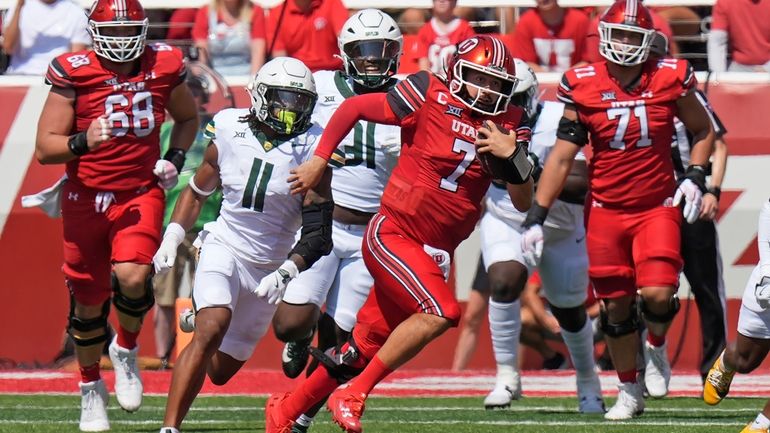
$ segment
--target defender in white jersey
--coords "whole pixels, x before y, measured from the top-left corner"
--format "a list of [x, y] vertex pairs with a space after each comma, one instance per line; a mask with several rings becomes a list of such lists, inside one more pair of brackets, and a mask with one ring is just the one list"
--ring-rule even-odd
[[[206, 134], [211, 140], [204, 157], [204, 161], [179, 198], [159, 249], [154, 258], [156, 272], [163, 272], [173, 265], [177, 247], [198, 216], [202, 203], [220, 184], [224, 195], [220, 214], [216, 221], [206, 224], [196, 243], [200, 245], [201, 253], [193, 288], [193, 299], [196, 310], [194, 337], [177, 359], [169, 393], [162, 433], [176, 432], [200, 389], [207, 372], [213, 384], [225, 384], [244, 364], [265, 332], [290, 280], [331, 250], [331, 221], [332, 209], [329, 169], [323, 184], [303, 197], [291, 194], [286, 180], [292, 170], [311, 157], [322, 132], [321, 128], [310, 121], [317, 95], [311, 71], [300, 60], [280, 56], [264, 65], [248, 88], [254, 106], [250, 109], [227, 109], [218, 113], [207, 127]], [[301, 234], [295, 243], [295, 235], [301, 226]]]
[[[483, 261], [488, 272], [490, 285], [489, 322], [497, 366], [497, 384], [483, 402], [487, 408], [507, 407], [522, 394], [517, 364], [518, 346], [521, 327], [519, 298], [530, 272], [537, 266], [541, 276], [546, 297], [562, 329], [561, 333], [569, 350], [576, 370], [580, 411], [584, 413], [604, 413], [604, 408], [598, 376], [594, 369], [592, 328], [583, 305], [587, 296], [588, 278], [588, 258], [584, 240], [585, 236], [583, 204], [587, 186], [587, 174], [584, 154], [579, 153], [563, 195], [555, 203], [544, 227], [544, 248], [539, 264], [524, 255], [521, 246], [523, 229], [521, 225], [527, 216], [514, 207], [506, 190], [493, 183], [487, 194], [486, 211], [481, 220], [480, 226]], [[531, 118], [536, 120], [529, 149], [531, 157], [541, 168], [556, 140], [556, 131], [563, 112], [563, 104], [558, 102], [538, 103], [538, 84], [535, 75], [525, 62], [515, 58], [517, 77], [520, 81], [512, 102], [527, 109]]]
[[[759, 262], [753, 270], [744, 290], [738, 323], [736, 341], [732, 344], [728, 344], [707, 375], [703, 390], [703, 400], [710, 405], [717, 405], [728, 393], [735, 373], [748, 374], [760, 366], [770, 351], [770, 201], [765, 201], [760, 211], [758, 225], [758, 240]], [[767, 433], [770, 429], [770, 401], [752, 422], [741, 431], [749, 433]]]
[[[289, 377], [297, 377], [307, 365], [309, 348], [316, 323], [319, 327], [318, 348], [322, 350], [345, 344], [356, 320], [356, 315], [368, 296], [373, 280], [364, 264], [361, 252], [362, 239], [368, 222], [379, 209], [383, 190], [397, 161], [400, 145], [400, 127], [360, 121], [341, 143], [330, 163], [334, 168], [332, 188], [335, 205], [333, 227], [334, 250], [290, 283], [273, 320], [273, 327], [278, 338], [287, 342], [282, 355], [283, 372]], [[324, 127], [345, 98], [359, 94], [386, 91], [398, 82], [393, 78], [398, 68], [403, 40], [399, 27], [392, 18], [380, 10], [364, 9], [351, 16], [343, 26], [338, 41], [345, 71], [318, 71], [314, 73], [319, 98], [313, 113], [313, 121]], [[308, 426], [314, 412], [300, 418], [294, 426], [301, 431]], [[325, 314], [321, 315], [320, 310], [325, 303]]]

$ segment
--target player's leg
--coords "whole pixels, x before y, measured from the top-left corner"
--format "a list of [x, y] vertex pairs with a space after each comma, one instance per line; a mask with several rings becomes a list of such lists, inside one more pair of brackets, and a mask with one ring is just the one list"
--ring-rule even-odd
[[483, 259], [479, 257], [476, 273], [470, 292], [457, 343], [452, 368], [453, 371], [459, 371], [466, 368], [477, 347], [479, 331], [483, 320], [483, 316], [487, 314], [487, 310], [489, 299], [489, 286], [488, 277], [483, 263]]
[[757, 415], [755, 419], [746, 426], [740, 433], [768, 433], [770, 430], [770, 400], [768, 400], [765, 405], [762, 411]]
[[725, 348], [726, 342], [725, 290], [722, 272], [722, 264], [715, 222], [699, 220], [692, 224], [683, 224], [681, 229], [682, 235], [681, 253], [684, 263], [684, 273], [689, 283], [694, 296], [700, 317], [702, 340], [702, 358], [700, 366], [700, 371], [704, 380], [710, 368]]
[[[322, 351], [335, 347], [339, 350], [349, 339], [359, 311], [369, 295], [374, 280], [369, 273], [361, 255], [361, 244], [364, 228], [359, 226], [348, 226], [342, 227], [336, 226], [335, 229], [345, 228], [337, 231], [338, 235], [335, 241], [335, 248], [341, 257], [336, 275], [329, 291], [326, 303], [326, 311], [318, 322], [318, 349]], [[323, 400], [297, 418], [293, 432], [298, 433], [306, 431], [317, 413], [323, 406]], [[317, 361], [308, 368], [308, 372], [318, 366]]]
[[207, 370], [213, 355], [218, 350], [230, 324], [240, 285], [234, 258], [231, 252], [210, 236], [206, 240], [201, 250], [200, 262], [196, 273], [193, 290], [193, 297], [196, 313], [195, 332], [191, 341], [182, 351], [176, 361], [170, 386], [164, 419], [164, 426], [178, 428], [203, 384]]
[[70, 296], [70, 306], [68, 332], [75, 345], [74, 349], [80, 370], [81, 412], [79, 427], [83, 431], [105, 431], [109, 429], [107, 410], [109, 395], [100, 374], [99, 361], [109, 334], [108, 326], [110, 287], [110, 253], [108, 237], [109, 223], [103, 214], [94, 213], [94, 192], [77, 186], [70, 181], [63, 185], [62, 197], [68, 197], [62, 202], [64, 272]]
[[637, 382], [636, 356], [638, 351], [638, 321], [635, 304], [636, 296], [636, 286], [634, 275], [631, 237], [623, 214], [600, 207], [593, 207], [588, 221], [587, 234], [587, 249], [589, 257], [589, 274], [596, 293], [603, 306], [600, 317], [600, 326], [605, 335], [605, 340], [620, 382], [618, 398], [615, 404], [605, 415], [606, 420], [625, 420], [642, 413], [644, 409], [643, 390]]
[[276, 310], [276, 306], [267, 302], [264, 298], [257, 297], [245, 288], [256, 287], [264, 276], [270, 273], [271, 269], [256, 269], [251, 265], [240, 261], [236, 260], [236, 267], [239, 278], [239, 284], [240, 290], [233, 296], [237, 296], [237, 303], [232, 311], [232, 318], [222, 341], [207, 367], [207, 374], [214, 385], [224, 385], [234, 376], [251, 356], [259, 340], [263, 337], [270, 325], [272, 317]]
[[112, 222], [110, 234], [112, 249], [113, 275], [112, 283], [113, 293], [113, 302], [118, 318], [119, 324], [116, 335], [110, 345], [109, 352], [115, 371], [115, 389], [118, 402], [122, 408], [128, 411], [135, 411], [141, 406], [143, 389], [137, 361], [138, 348], [136, 341], [140, 331], [144, 317], [154, 304], [151, 273], [152, 269], [152, 258], [159, 245], [164, 208], [164, 192], [158, 187], [154, 187], [144, 193], [135, 196], [132, 192], [118, 193], [118, 203], [109, 207], [106, 212], [107, 216]]
[[528, 270], [524, 263], [520, 247], [520, 234], [507, 223], [488, 212], [482, 218], [480, 225], [482, 249], [482, 254], [489, 278], [490, 294], [488, 313], [490, 330], [497, 371], [496, 385], [484, 400], [485, 407], [489, 409], [509, 406], [511, 401], [521, 397], [521, 387], [518, 366], [518, 351], [521, 328], [519, 298], [528, 277]]
[[336, 248], [328, 255], [322, 257], [314, 263], [312, 267], [304, 271], [289, 283], [283, 299], [273, 317], [273, 328], [277, 338], [286, 343], [282, 353], [282, 368], [286, 377], [295, 378], [306, 368], [309, 355], [308, 349], [312, 341], [316, 325], [320, 317], [320, 307], [324, 304], [330, 287], [335, 277], [339, 264]]
[[703, 397], [706, 403], [712, 405], [718, 404], [728, 393], [735, 372], [749, 373], [761, 364], [770, 349], [770, 315], [767, 309], [759, 304], [754, 293], [755, 287], [761, 278], [760, 267], [756, 266], [747, 282], [744, 292], [738, 321], [737, 338], [734, 344], [728, 344], [722, 354], [714, 363], [708, 374], [704, 384]]
[[280, 428], [293, 425], [294, 420], [314, 406], [328, 397], [331, 392], [341, 384], [345, 383], [360, 373], [384, 342], [394, 327], [408, 316], [390, 297], [380, 294], [375, 284], [359, 313], [350, 342], [345, 344], [336, 354], [333, 361], [339, 361], [336, 366], [325, 364], [316, 369], [289, 394], [273, 394], [266, 404], [266, 433], [278, 432]]
[[[551, 306], [551, 311], [558, 321], [561, 328], [561, 335], [569, 351], [576, 374], [579, 408], [582, 413], [604, 413], [604, 406], [599, 378], [596, 372], [594, 356], [593, 326], [587, 315], [584, 304], [587, 296], [588, 278], [588, 257], [585, 245], [585, 231], [580, 217], [580, 224], [576, 225], [575, 229], [569, 232], [546, 229], [544, 250], [539, 268], [546, 298]], [[582, 207], [578, 206], [575, 210], [576, 214], [582, 217]]]
[[671, 372], [667, 353], [666, 334], [679, 308], [679, 302], [676, 293], [682, 262], [680, 254], [680, 231], [681, 215], [677, 208], [659, 207], [634, 216], [634, 226], [633, 255], [636, 268], [636, 281], [640, 296], [640, 311], [646, 325], [646, 337], [643, 343], [643, 350], [645, 362], [645, 385], [650, 396], [661, 397], [667, 395]]

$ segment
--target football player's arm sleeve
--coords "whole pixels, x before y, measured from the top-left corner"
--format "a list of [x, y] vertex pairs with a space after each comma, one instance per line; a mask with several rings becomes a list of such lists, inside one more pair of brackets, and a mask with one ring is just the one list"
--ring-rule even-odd
[[339, 144], [359, 120], [364, 120], [381, 124], [400, 125], [401, 120], [387, 102], [385, 93], [370, 93], [352, 97], [345, 100], [333, 114], [324, 130], [320, 141], [314, 154], [328, 161]]
[[327, 166], [319, 183], [306, 194], [303, 201], [302, 216], [302, 225], [299, 239], [289, 254], [289, 259], [293, 261], [301, 271], [310, 267], [321, 257], [329, 254], [333, 248], [332, 233], [332, 218], [334, 207], [331, 186], [332, 169]]
[[698, 100], [704, 108], [708, 114], [715, 132], [716, 137], [719, 138], [726, 134], [727, 130], [721, 120], [713, 109], [706, 96], [701, 90], [696, 90], [696, 96]]
[[49, 65], [45, 77], [45, 83], [55, 87], [68, 88], [74, 87], [73, 80], [67, 71], [60, 62], [58, 58], [54, 58]]
[[399, 119], [403, 119], [420, 109], [425, 102], [425, 95], [427, 94], [430, 83], [430, 73], [426, 71], [421, 71], [409, 76], [387, 92], [387, 101], [393, 112], [397, 115]]

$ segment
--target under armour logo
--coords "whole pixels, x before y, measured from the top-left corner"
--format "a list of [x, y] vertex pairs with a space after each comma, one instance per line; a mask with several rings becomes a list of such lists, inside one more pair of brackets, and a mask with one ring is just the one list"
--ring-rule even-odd
[[333, 95], [329, 96], [325, 95], [324, 98], [324, 102], [327, 103], [331, 102], [335, 102], [335, 96]]
[[78, 195], [77, 193], [69, 192], [68, 197], [69, 200], [76, 201], [78, 200]]
[[651, 91], [645, 91], [641, 93], [641, 97], [644, 98], [652, 98], [653, 96], [653, 92]]
[[246, 131], [240, 131], [242, 132], [236, 131], [235, 130], [233, 138], [244, 138], [245, 140]]

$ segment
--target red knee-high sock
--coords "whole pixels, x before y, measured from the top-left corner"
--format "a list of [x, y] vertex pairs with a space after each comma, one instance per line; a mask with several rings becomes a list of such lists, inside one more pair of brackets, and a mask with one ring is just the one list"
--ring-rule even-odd
[[96, 381], [100, 379], [100, 366], [98, 362], [88, 366], [80, 366], [81, 382], [86, 383]]
[[340, 385], [337, 379], [330, 376], [326, 368], [320, 366], [308, 377], [283, 401], [281, 406], [284, 415], [293, 420], [300, 416], [306, 411], [326, 397]]
[[350, 391], [356, 393], [360, 392], [368, 395], [375, 386], [392, 372], [393, 370], [386, 366], [376, 354], [371, 361], [357, 378], [353, 380], [349, 388]]
[[656, 347], [660, 347], [664, 345], [666, 341], [666, 335], [658, 336], [654, 334], [650, 331], [648, 330], [647, 336], [647, 340], [652, 346]]
[[138, 345], [136, 342], [140, 331], [133, 332], [126, 330], [123, 326], [119, 326], [117, 334], [117, 344], [121, 347], [129, 350], [134, 348]]
[[634, 369], [623, 371], [617, 371], [618, 377], [621, 383], [637, 383], [637, 371], [634, 367]]

